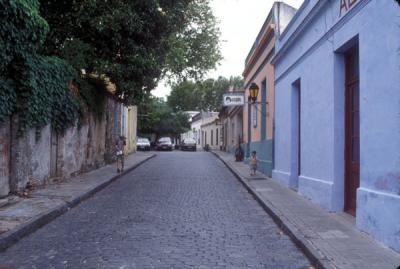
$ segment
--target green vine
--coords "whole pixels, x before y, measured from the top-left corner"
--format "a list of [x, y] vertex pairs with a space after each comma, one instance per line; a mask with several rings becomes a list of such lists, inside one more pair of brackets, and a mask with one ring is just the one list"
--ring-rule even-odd
[[14, 110], [16, 106], [17, 101], [17, 97], [15, 89], [15, 85], [12, 80], [0, 76], [0, 122], [1, 122], [5, 121], [8, 116], [11, 115]]
[[76, 77], [74, 70], [65, 62], [59, 58], [53, 57], [34, 56], [29, 58], [22, 64], [16, 66], [15, 74], [19, 74], [17, 97], [18, 97], [17, 112], [19, 116], [19, 132], [22, 133], [27, 129], [37, 127], [42, 127], [50, 123], [54, 130], [61, 132], [74, 123], [77, 117], [79, 108], [80, 108], [78, 97], [72, 94], [67, 83]]
[[[39, 52], [48, 32], [48, 24], [39, 14], [39, 5], [37, 0], [0, 0], [0, 115], [0, 123], [12, 115], [18, 115], [18, 134], [21, 135], [30, 128], [36, 128], [37, 132], [46, 125], [50, 124], [54, 130], [61, 133], [67, 128], [73, 125], [87, 107], [96, 115], [96, 119], [101, 119], [101, 114], [104, 109], [104, 96], [101, 91], [96, 90], [96, 86], [81, 78], [79, 73], [67, 62], [57, 57], [40, 55]], [[79, 89], [74, 89], [71, 85], [72, 80], [77, 82]]]

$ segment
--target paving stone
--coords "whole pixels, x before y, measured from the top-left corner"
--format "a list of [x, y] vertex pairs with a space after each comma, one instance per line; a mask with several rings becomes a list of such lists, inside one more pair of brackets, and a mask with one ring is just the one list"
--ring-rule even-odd
[[286, 235], [279, 233], [279, 229], [271, 219], [224, 165], [211, 154], [206, 152], [175, 152], [162, 153], [113, 183], [98, 193], [0, 254], [0, 265], [6, 264], [18, 268], [204, 268], [295, 268], [308, 267], [310, 263], [303, 254], [289, 239]]
[[288, 230], [297, 241], [301, 242], [306, 250], [326, 268], [354, 269], [375, 268], [400, 268], [400, 253], [394, 251], [382, 245], [366, 234], [357, 229], [354, 218], [344, 213], [335, 213], [329, 212], [292, 190], [280, 184], [276, 181], [260, 173], [258, 175], [265, 180], [248, 180], [248, 166], [242, 162], [235, 162], [232, 155], [221, 151], [213, 152], [222, 159], [226, 165], [230, 167], [246, 186], [252, 192], [257, 196], [260, 201], [284, 227]]

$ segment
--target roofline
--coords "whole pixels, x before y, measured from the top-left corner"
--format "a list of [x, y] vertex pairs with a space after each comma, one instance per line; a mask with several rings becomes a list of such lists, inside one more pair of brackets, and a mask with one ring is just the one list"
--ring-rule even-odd
[[250, 57], [255, 50], [257, 48], [259, 44], [258, 42], [262, 35], [262, 34], [269, 23], [268, 23], [272, 17], [273, 11], [277, 3], [283, 3], [280, 1], [275, 1], [269, 12], [267, 17], [264, 22], [256, 37], [250, 50], [246, 57], [245, 61], [245, 65], [247, 65], [248, 62]]

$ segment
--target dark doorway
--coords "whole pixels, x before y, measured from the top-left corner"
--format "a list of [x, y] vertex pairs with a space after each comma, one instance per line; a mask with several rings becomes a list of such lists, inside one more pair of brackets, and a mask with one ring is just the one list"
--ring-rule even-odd
[[298, 78], [292, 85], [292, 116], [291, 129], [292, 141], [291, 168], [290, 187], [296, 190], [298, 187], [299, 177], [301, 173], [301, 82]]
[[344, 211], [355, 216], [356, 212], [356, 194], [360, 181], [360, 126], [359, 103], [360, 98], [359, 91], [359, 55], [358, 46], [355, 46], [345, 53], [345, 132], [345, 188]]

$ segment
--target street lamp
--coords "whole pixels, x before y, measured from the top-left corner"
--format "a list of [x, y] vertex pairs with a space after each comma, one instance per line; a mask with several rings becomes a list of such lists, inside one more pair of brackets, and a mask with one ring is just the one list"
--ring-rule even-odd
[[253, 104], [254, 103], [256, 102], [259, 91], [259, 88], [257, 84], [253, 82], [254, 83], [251, 83], [249, 90], [250, 96]]

